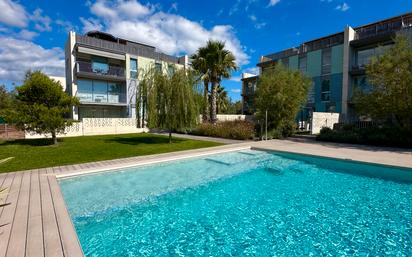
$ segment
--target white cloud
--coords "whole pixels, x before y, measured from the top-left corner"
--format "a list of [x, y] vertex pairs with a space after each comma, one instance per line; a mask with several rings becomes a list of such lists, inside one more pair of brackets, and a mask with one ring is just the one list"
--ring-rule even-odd
[[80, 20], [83, 25], [83, 31], [84, 33], [89, 31], [98, 30], [103, 30], [103, 26], [100, 22], [99, 20], [91, 18], [86, 19], [82, 17], [80, 17]]
[[280, 0], [270, 0], [269, 5], [268, 3], [269, 8], [270, 6], [274, 6], [280, 2]]
[[21, 30], [18, 34], [18, 37], [22, 39], [28, 40], [32, 40], [35, 37], [39, 35], [37, 32], [31, 31], [25, 29]]
[[121, 37], [151, 45], [168, 54], [176, 55], [187, 54], [192, 54], [209, 39], [224, 41], [228, 50], [233, 52], [239, 65], [247, 64], [249, 61], [249, 57], [245, 52], [244, 48], [236, 36], [233, 27], [229, 25], [217, 25], [209, 29], [205, 28], [198, 22], [192, 21], [181, 16], [160, 11], [155, 11], [155, 7], [145, 6], [134, 0], [127, 2], [131, 5], [140, 7], [135, 9], [130, 8], [130, 14], [124, 17], [124, 1], [120, 0], [111, 3], [100, 0], [90, 5], [91, 12], [96, 15], [96, 19], [90, 18], [88, 19], [80, 18], [84, 26], [83, 31], [97, 29], [106, 31], [116, 36]]
[[231, 92], [234, 93], [240, 93], [241, 91], [241, 89], [231, 89]]
[[64, 20], [60, 19], [58, 19], [54, 22], [58, 25], [63, 28], [65, 32], [70, 32], [68, 31], [73, 30], [77, 31], [78, 29], [78, 27], [74, 25], [69, 21]]
[[176, 2], [172, 3], [170, 8], [169, 11], [169, 12], [173, 11], [177, 12], [178, 10], [178, 4], [179, 3]]
[[0, 0], [0, 8], [1, 12], [0, 17], [0, 22], [10, 26], [19, 27], [26, 27], [28, 23], [28, 16], [23, 6], [17, 3], [10, 0]]
[[64, 76], [64, 51], [60, 48], [46, 49], [38, 45], [28, 41], [7, 37], [0, 37], [0, 80], [22, 81], [24, 79], [24, 75], [27, 70], [41, 70], [49, 75]]
[[51, 25], [52, 20], [47, 16], [43, 16], [42, 13], [43, 12], [41, 9], [37, 8], [30, 17], [30, 18], [35, 24], [35, 29], [41, 32], [47, 31], [51, 31], [52, 30]]
[[350, 9], [350, 7], [345, 1], [343, 4], [336, 6], [336, 7], [335, 9], [340, 11], [345, 12], [349, 9]]
[[265, 22], [259, 22], [256, 16], [254, 15], [250, 15], [248, 16], [250, 20], [254, 23], [254, 27], [257, 29], [260, 29], [266, 26], [267, 23]]

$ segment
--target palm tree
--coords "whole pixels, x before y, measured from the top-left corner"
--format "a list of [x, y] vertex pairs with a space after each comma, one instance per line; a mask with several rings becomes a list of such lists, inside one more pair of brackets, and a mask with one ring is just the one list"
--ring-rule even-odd
[[227, 109], [229, 104], [229, 100], [227, 92], [223, 86], [219, 85], [218, 84], [217, 95], [217, 103], [216, 108], [217, 114], [222, 113], [224, 113]]
[[234, 55], [230, 51], [225, 48], [225, 43], [220, 41], [213, 41], [209, 40], [206, 46], [207, 56], [206, 60], [209, 71], [210, 76], [209, 78], [212, 84], [211, 95], [211, 122], [216, 124], [217, 120], [217, 90], [222, 78], [230, 78], [231, 72], [238, 69], [236, 64]]
[[208, 100], [210, 75], [208, 66], [207, 61], [207, 49], [204, 47], [200, 47], [195, 54], [194, 53], [191, 57], [190, 56], [193, 69], [194, 69], [200, 74], [204, 84], [203, 91], [203, 103], [202, 118], [203, 122], [207, 122], [208, 120], [208, 106], [209, 102]]

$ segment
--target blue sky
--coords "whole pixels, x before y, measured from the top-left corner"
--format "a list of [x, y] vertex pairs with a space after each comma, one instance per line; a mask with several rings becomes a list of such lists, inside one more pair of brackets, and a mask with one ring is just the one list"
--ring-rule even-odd
[[241, 71], [253, 71], [260, 56], [298, 45], [303, 42], [343, 30], [346, 25], [356, 26], [412, 11], [411, 0], [229, 0], [225, 1], [213, 0], [203, 1], [175, 0], [129, 1], [123, 0], [109, 1], [97, 0], [83, 1], [79, 0], [63, 1], [25, 1], [0, 0], [0, 63], [0, 84], [5, 84], [9, 89], [20, 84], [26, 69], [40, 69], [51, 75], [64, 75], [64, 55], [63, 50], [68, 31], [73, 30], [82, 33], [91, 29], [99, 29], [116, 35], [156, 46], [161, 51], [175, 55], [190, 54], [209, 38], [225, 41], [228, 47], [236, 56], [241, 70], [233, 74], [232, 78], [223, 82], [233, 100], [240, 99], [241, 83], [239, 79]]

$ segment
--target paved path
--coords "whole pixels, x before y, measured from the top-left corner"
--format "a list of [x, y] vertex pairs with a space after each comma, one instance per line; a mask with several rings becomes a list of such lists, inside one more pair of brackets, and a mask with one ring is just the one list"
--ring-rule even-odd
[[[184, 138], [188, 139], [199, 140], [215, 142], [225, 144], [234, 144], [243, 143], [246, 141], [240, 140], [239, 140], [220, 138], [214, 137], [200, 136], [185, 134], [180, 134], [174, 133], [173, 132], [172, 137]], [[151, 132], [152, 134], [156, 134], [161, 135], [168, 136], [168, 133], [155, 133]]]
[[353, 160], [399, 166], [412, 168], [412, 150], [408, 150], [372, 147], [337, 144], [332, 144], [315, 142], [307, 143], [284, 140], [272, 140], [261, 142], [247, 142], [202, 149], [192, 150], [148, 156], [144, 156], [51, 168], [0, 174], [0, 188], [8, 188], [9, 192], [6, 199], [2, 201], [11, 204], [0, 208], [0, 257], [10, 256], [25, 257], [79, 257], [83, 255], [75, 230], [66, 208], [59, 186], [57, 178], [132, 166], [147, 164], [153, 162], [167, 161], [243, 149], [252, 147], [258, 149], [283, 151]]

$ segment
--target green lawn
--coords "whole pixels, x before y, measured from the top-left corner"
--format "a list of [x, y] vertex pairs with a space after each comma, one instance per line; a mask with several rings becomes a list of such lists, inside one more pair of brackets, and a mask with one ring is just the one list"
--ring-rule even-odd
[[[169, 144], [168, 137], [150, 134], [128, 134], [124, 135], [89, 136], [58, 139], [60, 140], [58, 146], [50, 145], [50, 140], [42, 139], [21, 140], [9, 141], [0, 141], [0, 173], [5, 172], [74, 164], [128, 157], [155, 154], [199, 148], [221, 145], [219, 143], [173, 138], [173, 143]], [[1, 163], [2, 160], [13, 156], [14, 158], [5, 162]]]

